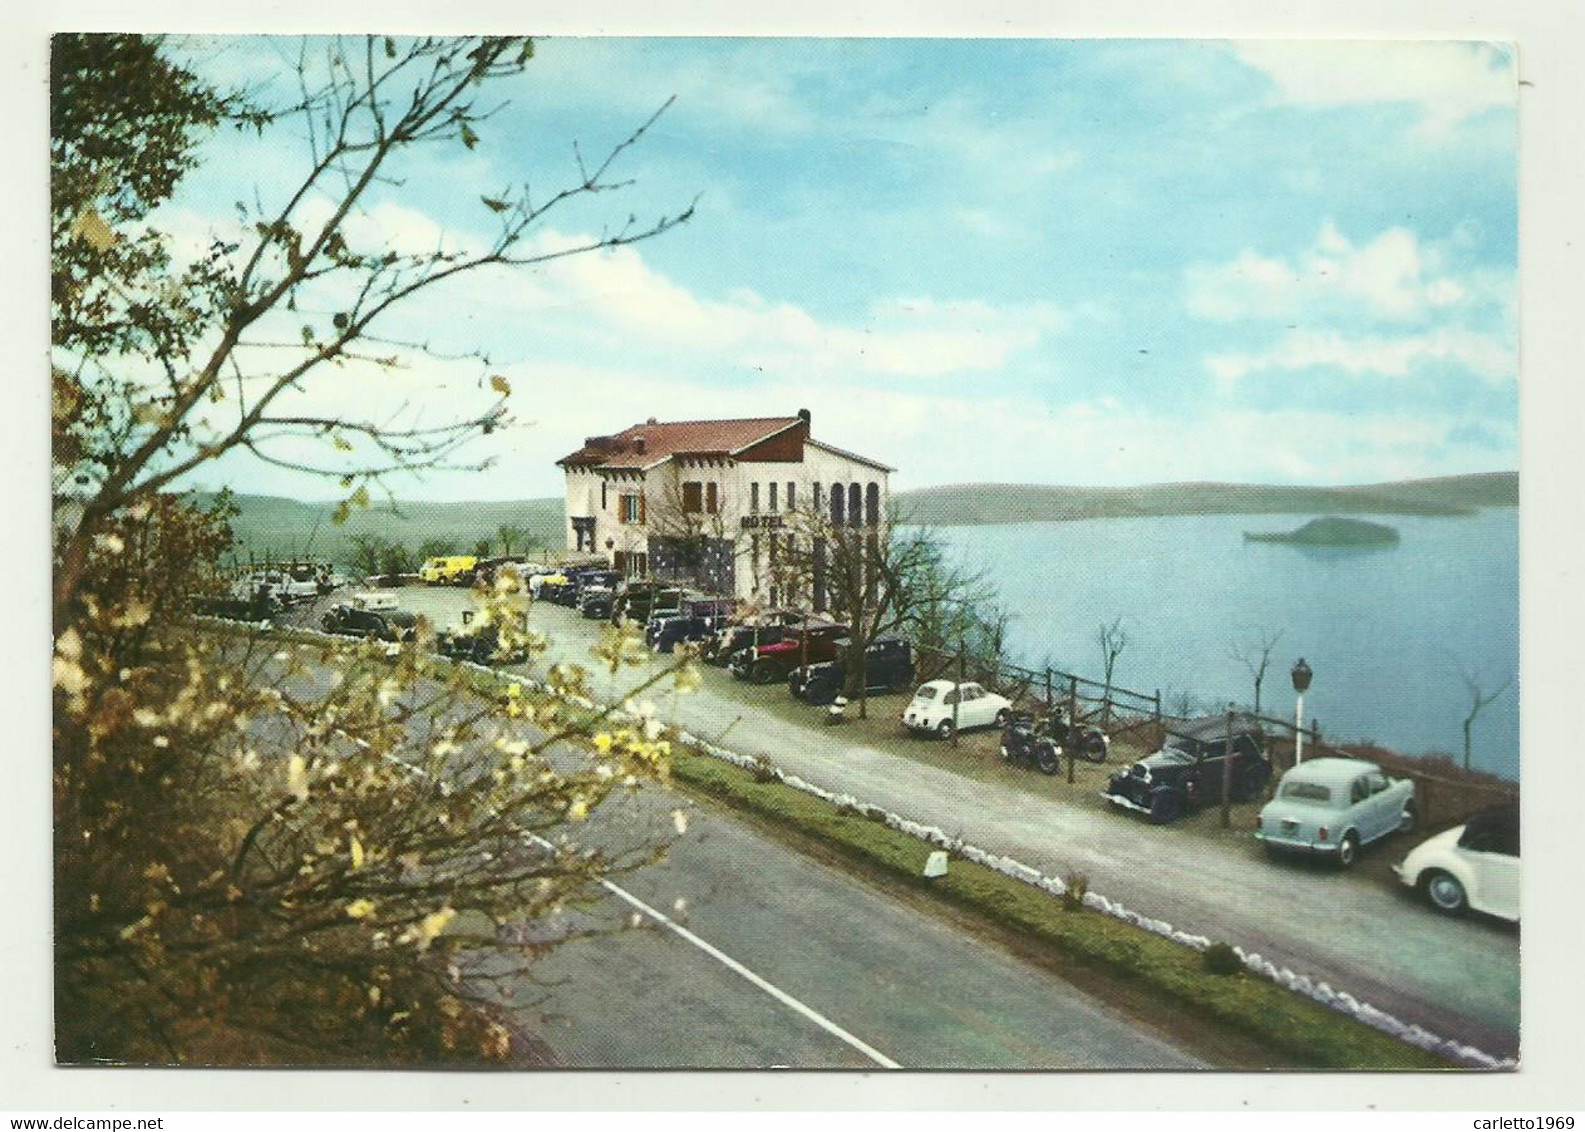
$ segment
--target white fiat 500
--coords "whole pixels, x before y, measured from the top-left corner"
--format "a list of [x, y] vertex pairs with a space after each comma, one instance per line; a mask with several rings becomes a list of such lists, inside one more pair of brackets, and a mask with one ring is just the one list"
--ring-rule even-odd
[[1403, 884], [1422, 893], [1435, 909], [1454, 916], [1470, 909], [1511, 921], [1520, 919], [1520, 823], [1517, 803], [1485, 809], [1471, 817], [1467, 823], [1434, 836], [1416, 847], [1394, 869]]
[[922, 734], [934, 733], [944, 738], [952, 736], [955, 725], [958, 730], [1005, 725], [1011, 713], [1011, 701], [985, 689], [977, 683], [958, 684], [944, 680], [934, 680], [920, 686], [902, 714], [902, 722], [909, 731]]

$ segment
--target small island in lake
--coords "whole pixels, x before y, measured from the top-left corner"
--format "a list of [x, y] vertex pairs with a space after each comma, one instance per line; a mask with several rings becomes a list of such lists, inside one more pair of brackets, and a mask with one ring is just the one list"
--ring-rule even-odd
[[1295, 530], [1284, 532], [1244, 532], [1244, 538], [1249, 541], [1289, 543], [1316, 546], [1376, 546], [1397, 544], [1400, 539], [1399, 532], [1393, 527], [1368, 521], [1334, 517], [1325, 517], [1312, 520]]

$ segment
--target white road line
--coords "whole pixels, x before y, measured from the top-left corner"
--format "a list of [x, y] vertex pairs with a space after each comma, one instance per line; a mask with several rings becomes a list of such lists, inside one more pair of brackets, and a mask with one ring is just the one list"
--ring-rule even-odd
[[[814, 1009], [781, 989], [666, 915], [609, 880], [602, 878], [599, 883], [608, 891], [719, 962], [727, 968], [868, 1058], [882, 1068], [900, 1070], [902, 1066]], [[430, 777], [425, 771], [387, 752], [383, 757], [422, 777]], [[552, 853], [558, 852], [554, 844], [536, 834], [527, 834], [527, 840]], [[368, 748], [368, 742], [343, 731], [342, 735], [361, 747]]]
[[[609, 880], [601, 879], [602, 887], [716, 960], [729, 969], [870, 1059], [884, 1069], [901, 1069], [901, 1065], [884, 1055], [816, 1010], [776, 986], [685, 927]], [[554, 845], [534, 835], [531, 840], [554, 852]]]

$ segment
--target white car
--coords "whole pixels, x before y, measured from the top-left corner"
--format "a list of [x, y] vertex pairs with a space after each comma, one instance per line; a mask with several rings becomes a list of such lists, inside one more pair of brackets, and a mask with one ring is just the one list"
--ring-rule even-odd
[[1394, 868], [1401, 882], [1424, 895], [1436, 909], [1452, 916], [1470, 909], [1517, 923], [1520, 918], [1520, 823], [1517, 803], [1484, 810], [1471, 817], [1467, 823], [1434, 836], [1416, 847]]
[[1260, 812], [1256, 835], [1271, 852], [1305, 852], [1333, 857], [1342, 868], [1352, 867], [1361, 848], [1391, 834], [1412, 832], [1417, 816], [1413, 782], [1409, 779], [1391, 779], [1374, 763], [1358, 759], [1325, 757], [1308, 760], [1284, 773], [1275, 796]]
[[934, 680], [921, 685], [901, 716], [904, 726], [914, 733], [934, 733], [944, 738], [952, 736], [955, 725], [958, 730], [1005, 725], [1011, 714], [1012, 702], [1004, 697], [987, 691], [978, 683], [957, 684], [947, 680]]

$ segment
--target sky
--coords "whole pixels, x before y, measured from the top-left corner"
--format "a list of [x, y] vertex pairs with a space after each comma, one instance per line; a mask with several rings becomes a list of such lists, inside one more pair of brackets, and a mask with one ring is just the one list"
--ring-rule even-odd
[[[389, 485], [405, 498], [508, 499], [562, 494], [557, 460], [591, 436], [645, 420], [812, 414], [815, 437], [895, 465], [894, 488], [987, 481], [1098, 485], [1194, 480], [1338, 484], [1518, 467], [1516, 76], [1507, 46], [1452, 42], [542, 39], [525, 73], [499, 88], [508, 105], [479, 128], [480, 145], [415, 151], [399, 185], [380, 185], [348, 227], [363, 240], [417, 248], [485, 241], [494, 218], [479, 197], [563, 183], [576, 172], [572, 146], [602, 154], [674, 95], [676, 101], [615, 169], [628, 188], [547, 218], [535, 246], [551, 246], [698, 203], [692, 220], [652, 241], [527, 272], [491, 272], [429, 294], [376, 330], [450, 354], [480, 348], [511, 385], [515, 426], [479, 440], [468, 454], [494, 465]], [[236, 201], [280, 201], [305, 171], [309, 151], [295, 125], [254, 136], [220, 132], [157, 221], [194, 248], [237, 225]], [[351, 416], [469, 412], [490, 397], [477, 364], [414, 355], [395, 378], [338, 369], [302, 395], [302, 404]], [[241, 38], [176, 41], [170, 49], [220, 84], [280, 90], [296, 44]], [[309, 498], [333, 497], [337, 485], [235, 455], [197, 475], [197, 485]]]

